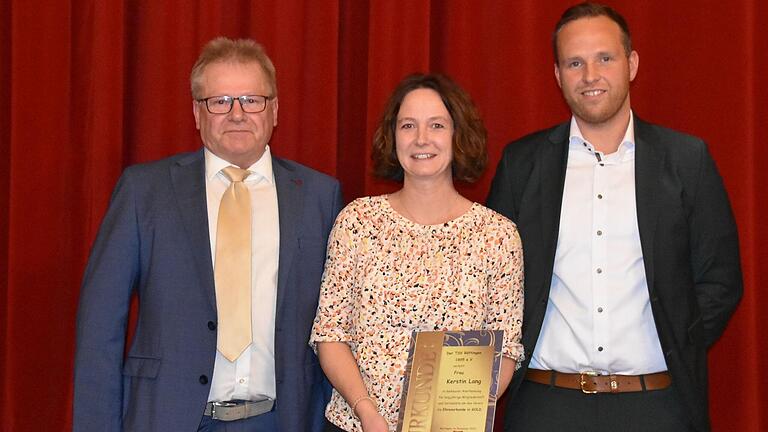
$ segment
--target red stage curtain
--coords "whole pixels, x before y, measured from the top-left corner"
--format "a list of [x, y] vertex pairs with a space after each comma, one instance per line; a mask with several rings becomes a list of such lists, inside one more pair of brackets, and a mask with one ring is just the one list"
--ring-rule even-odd
[[[0, 309], [0, 429], [14, 432], [67, 430], [71, 422], [71, 387], [75, 316], [81, 273], [116, 179], [125, 166], [201, 147], [193, 122], [188, 73], [203, 43], [217, 35], [255, 38], [265, 45], [277, 67], [281, 109], [278, 128], [272, 140], [273, 151], [341, 178], [347, 199], [394, 190], [395, 185], [371, 178], [368, 145], [384, 101], [396, 83], [408, 72], [439, 71], [455, 77], [474, 97], [488, 126], [491, 166], [478, 183], [461, 188], [470, 198], [483, 202], [503, 145], [513, 138], [567, 119], [568, 113], [553, 78], [550, 32], [560, 13], [572, 2], [525, 0], [364, 1], [360, 0], [231, 0], [181, 1], [0, 0], [0, 279], [3, 299]], [[767, 126], [768, 34], [768, 3], [757, 0], [685, 2], [616, 0], [612, 4], [628, 18], [641, 62], [638, 77], [632, 88], [632, 105], [640, 117], [706, 138], [723, 175], [738, 219], [745, 279], [745, 298], [723, 338], [710, 352], [710, 394], [714, 431], [768, 431], [765, 389], [768, 385], [765, 350], [768, 333], [760, 330], [759, 315], [768, 305], [759, 268], [768, 268], [768, 234], [763, 221], [768, 210], [766, 193], [768, 153], [759, 128]]]

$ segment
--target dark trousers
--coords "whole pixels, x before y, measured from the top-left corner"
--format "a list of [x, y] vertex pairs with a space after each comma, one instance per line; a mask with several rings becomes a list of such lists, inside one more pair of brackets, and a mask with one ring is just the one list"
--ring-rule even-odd
[[347, 432], [337, 426], [326, 419], [325, 422], [325, 426], [323, 430], [323, 432]]
[[214, 420], [204, 415], [199, 427], [198, 432], [274, 432], [279, 431], [277, 414], [275, 410], [263, 414], [245, 419], [232, 421], [226, 421]]
[[578, 390], [565, 389], [547, 385], [530, 382], [526, 380], [522, 384], [515, 396], [508, 401], [504, 419], [504, 432], [511, 432], [660, 432], [675, 432], [694, 431], [675, 391], [671, 386], [665, 389], [652, 391], [620, 393], [585, 394]]

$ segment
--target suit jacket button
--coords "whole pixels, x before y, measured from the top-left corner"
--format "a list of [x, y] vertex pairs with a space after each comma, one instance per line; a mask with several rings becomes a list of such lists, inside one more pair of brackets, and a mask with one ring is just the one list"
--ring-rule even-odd
[[204, 385], [208, 383], [208, 377], [205, 375], [201, 375], [199, 378], [199, 382]]
[[216, 323], [215, 323], [212, 321], [208, 321], [207, 325], [210, 330], [216, 330]]

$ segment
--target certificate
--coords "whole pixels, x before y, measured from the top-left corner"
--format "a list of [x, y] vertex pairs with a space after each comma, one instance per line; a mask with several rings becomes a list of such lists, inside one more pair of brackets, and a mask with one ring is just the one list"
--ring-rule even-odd
[[412, 335], [398, 422], [397, 432], [492, 432], [494, 419], [503, 339], [503, 330], [478, 330], [472, 331], [417, 332]]

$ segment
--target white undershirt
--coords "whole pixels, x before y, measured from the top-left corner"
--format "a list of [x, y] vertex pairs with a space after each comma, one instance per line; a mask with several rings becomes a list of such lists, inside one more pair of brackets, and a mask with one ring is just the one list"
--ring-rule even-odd
[[532, 368], [572, 373], [587, 371], [633, 375], [652, 373], [667, 370], [651, 311], [638, 227], [635, 191], [635, 146], [633, 120], [631, 115], [628, 128], [617, 151], [608, 155], [595, 151], [593, 145], [585, 141], [574, 118], [571, 122], [568, 159], [557, 248], [548, 304], [541, 332], [530, 364]]
[[[233, 362], [228, 361], [220, 352], [216, 352], [214, 371], [208, 401], [249, 400], [259, 400], [265, 397], [276, 398], [274, 351], [274, 337], [279, 247], [279, 226], [277, 196], [269, 146], [261, 158], [248, 169], [251, 173], [244, 182], [250, 193], [252, 208], [252, 323], [253, 343]], [[229, 186], [230, 182], [221, 171], [225, 167], [233, 165], [205, 149], [206, 188], [211, 254], [215, 266], [216, 235], [219, 207], [222, 195]]]

